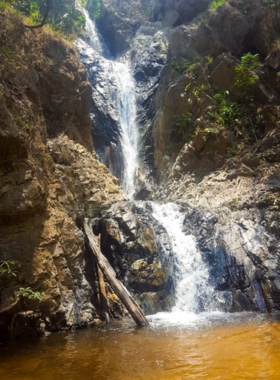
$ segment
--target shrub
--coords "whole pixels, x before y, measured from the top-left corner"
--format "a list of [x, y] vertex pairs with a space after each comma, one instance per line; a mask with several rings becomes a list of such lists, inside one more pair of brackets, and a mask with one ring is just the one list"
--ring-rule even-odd
[[218, 7], [222, 5], [227, 1], [225, 0], [214, 0], [211, 4], [211, 10], [214, 10]]
[[8, 260], [4, 261], [0, 261], [0, 275], [6, 275], [4, 274], [10, 275], [16, 277], [17, 275], [17, 271], [15, 271], [12, 267], [17, 264], [17, 262], [13, 260]]
[[44, 293], [42, 292], [37, 292], [33, 291], [30, 287], [23, 288], [21, 287], [17, 293], [18, 296], [21, 297], [26, 298], [30, 300], [37, 300], [41, 301], [44, 296]]
[[250, 53], [248, 53], [242, 56], [240, 64], [235, 68], [236, 76], [235, 85], [240, 88], [244, 90], [246, 90], [251, 86], [256, 83], [257, 78], [256, 77], [253, 73], [253, 69], [254, 70], [262, 66], [262, 65], [259, 60], [259, 54], [253, 55]]

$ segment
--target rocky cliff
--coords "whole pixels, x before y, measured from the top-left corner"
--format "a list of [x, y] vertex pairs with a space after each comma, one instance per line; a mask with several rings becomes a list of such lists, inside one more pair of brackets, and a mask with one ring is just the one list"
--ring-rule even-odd
[[[1, 335], [17, 336], [30, 331], [35, 333], [41, 329], [55, 330], [94, 323], [99, 315], [93, 304], [97, 294], [93, 269], [94, 265], [86, 255], [83, 234], [77, 227], [76, 218], [83, 216], [94, 217], [112, 202], [124, 198], [117, 181], [97, 159], [93, 149], [90, 132], [90, 110], [91, 88], [87, 79], [85, 70], [73, 45], [45, 30], [27, 30], [18, 16], [1, 9], [0, 16], [0, 38], [1, 42], [0, 59], [0, 121], [0, 176], [1, 180], [0, 197], [0, 255], [1, 269], [6, 272], [0, 276], [0, 327]], [[42, 301], [16, 295], [19, 288], [30, 288], [33, 293], [44, 294]], [[6, 271], [9, 265], [15, 276]]]
[[131, 57], [138, 97], [138, 120], [141, 139], [140, 155], [142, 172], [138, 184], [138, 199], [148, 198], [161, 202], [170, 201], [180, 203], [185, 214], [185, 231], [197, 237], [199, 246], [211, 270], [213, 284], [220, 295], [228, 299], [228, 310], [249, 310], [270, 311], [279, 309], [279, 207], [280, 173], [279, 92], [278, 70], [279, 66], [279, 15], [260, 1], [223, 1], [220, 6], [211, 6], [212, 1], [151, 1], [116, 2], [109, 0], [102, 0], [102, 9], [99, 27], [114, 55], [126, 54]]

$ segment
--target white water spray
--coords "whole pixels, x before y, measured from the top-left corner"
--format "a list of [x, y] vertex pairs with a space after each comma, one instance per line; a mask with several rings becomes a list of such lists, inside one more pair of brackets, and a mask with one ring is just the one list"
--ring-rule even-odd
[[113, 66], [117, 82], [119, 98], [119, 106], [120, 122], [122, 131], [122, 144], [125, 166], [123, 176], [123, 188], [128, 197], [132, 199], [135, 189], [134, 185], [138, 164], [138, 159], [137, 146], [138, 136], [136, 122], [136, 101], [134, 91], [134, 82], [129, 68], [125, 63], [114, 62]]
[[89, 39], [88, 41], [88, 45], [93, 48], [95, 52], [96, 52], [102, 56], [104, 56], [108, 57], [109, 53], [107, 48], [101, 36], [97, 30], [95, 23], [90, 19], [89, 15], [87, 10], [83, 8], [79, 8], [80, 10], [84, 15], [86, 20], [85, 29], [87, 35]]
[[169, 203], [164, 205], [153, 204], [153, 215], [166, 230], [172, 245], [172, 249], [176, 257], [175, 272], [175, 289], [176, 304], [168, 318], [178, 321], [184, 319], [187, 314], [189, 319], [191, 313], [206, 312], [210, 312], [214, 299], [214, 289], [209, 283], [209, 271], [201, 256], [201, 254], [197, 248], [193, 235], [186, 235], [183, 231], [183, 225], [184, 215], [179, 210], [179, 206], [175, 204]]

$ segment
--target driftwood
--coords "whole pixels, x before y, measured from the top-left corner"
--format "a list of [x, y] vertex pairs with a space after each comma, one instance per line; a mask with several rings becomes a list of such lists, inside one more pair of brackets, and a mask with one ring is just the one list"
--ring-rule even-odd
[[[107, 299], [106, 288], [103, 274], [98, 264], [96, 264], [96, 271], [98, 276], [99, 290], [98, 299], [100, 306], [102, 309], [103, 310], [106, 322], [108, 324], [110, 323], [109, 310], [108, 301]], [[96, 236], [96, 242], [99, 247], [100, 245], [100, 234], [97, 238]]]
[[98, 264], [97, 265], [97, 270], [99, 283], [100, 305], [104, 313], [106, 322], [108, 324], [110, 323], [109, 312], [109, 310], [107, 298], [105, 285], [104, 278], [103, 274]]
[[107, 259], [102, 253], [96, 241], [96, 237], [93, 233], [91, 227], [89, 226], [88, 219], [85, 219], [83, 225], [84, 232], [86, 237], [88, 241], [89, 246], [96, 260], [98, 265], [112, 288], [116, 294], [125, 306], [128, 311], [131, 315], [137, 325], [143, 327], [148, 326], [148, 322], [145, 317], [140, 307], [134, 300], [124, 285], [116, 278], [116, 274], [114, 270], [110, 264]]

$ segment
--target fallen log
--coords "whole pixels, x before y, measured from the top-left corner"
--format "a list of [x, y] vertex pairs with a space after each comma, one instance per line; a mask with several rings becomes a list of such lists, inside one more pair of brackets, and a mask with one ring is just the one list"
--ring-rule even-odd
[[124, 305], [138, 326], [143, 327], [148, 326], [148, 322], [145, 317], [143, 312], [138, 304], [134, 300], [124, 285], [116, 278], [116, 274], [114, 270], [107, 259], [102, 253], [96, 241], [96, 236], [93, 234], [92, 229], [89, 225], [88, 219], [85, 219], [83, 225], [84, 232], [88, 242], [90, 248], [96, 260], [98, 265], [112, 288]]
[[103, 274], [98, 264], [97, 265], [97, 269], [99, 285], [100, 303], [100, 305], [104, 313], [106, 322], [108, 324], [110, 323], [109, 312], [109, 310], [107, 298], [105, 285], [104, 278]]

